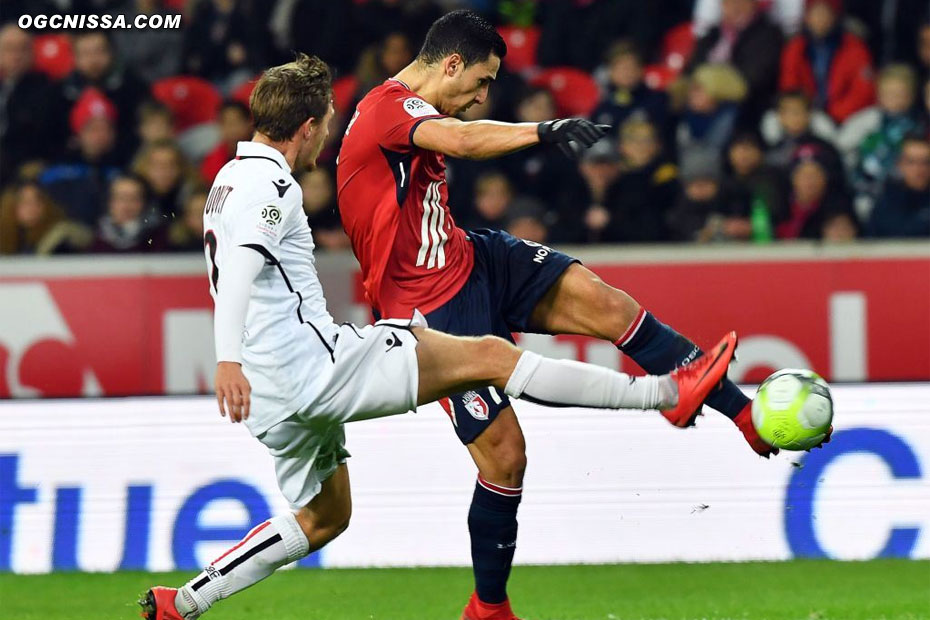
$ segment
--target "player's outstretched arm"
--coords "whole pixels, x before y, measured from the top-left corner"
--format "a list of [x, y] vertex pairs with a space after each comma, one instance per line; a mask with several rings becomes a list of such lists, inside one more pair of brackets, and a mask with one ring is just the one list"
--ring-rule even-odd
[[478, 160], [496, 158], [541, 143], [555, 144], [570, 158], [577, 159], [583, 151], [606, 134], [609, 126], [595, 124], [580, 118], [554, 120], [541, 123], [507, 123], [485, 120], [465, 122], [452, 118], [441, 118], [424, 121], [414, 131], [413, 142], [418, 147], [443, 153], [453, 157]]
[[221, 415], [225, 416], [228, 410], [230, 422], [240, 422], [248, 418], [249, 414], [251, 388], [241, 369], [241, 341], [247, 313], [252, 284], [262, 269], [265, 258], [259, 253], [242, 245], [231, 249], [223, 266], [222, 279], [217, 281], [214, 327], [217, 367], [215, 377], [215, 392]]

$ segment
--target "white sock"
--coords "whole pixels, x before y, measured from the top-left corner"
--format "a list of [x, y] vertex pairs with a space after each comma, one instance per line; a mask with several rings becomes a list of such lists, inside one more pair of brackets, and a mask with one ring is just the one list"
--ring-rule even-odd
[[176, 607], [185, 618], [193, 619], [204, 613], [216, 602], [250, 586], [270, 575], [278, 568], [306, 556], [309, 552], [309, 542], [292, 513], [277, 516], [253, 528], [245, 538], [209, 565], [198, 575], [179, 590], [175, 600]]
[[620, 409], [666, 409], [677, 405], [677, 385], [668, 375], [635, 377], [599, 366], [568, 360], [549, 359], [526, 350], [520, 357], [504, 391], [508, 396], [526, 399], [552, 405]]

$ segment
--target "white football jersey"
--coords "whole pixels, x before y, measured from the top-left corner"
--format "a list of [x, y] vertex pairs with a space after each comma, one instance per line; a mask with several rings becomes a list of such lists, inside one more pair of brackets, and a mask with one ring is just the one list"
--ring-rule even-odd
[[258, 435], [313, 401], [322, 389], [324, 372], [313, 372], [331, 365], [337, 327], [328, 311], [314, 262], [314, 244], [303, 206], [301, 187], [291, 175], [287, 161], [279, 151], [257, 142], [239, 142], [236, 158], [225, 165], [216, 177], [204, 209], [205, 252], [211, 293], [215, 302], [217, 289], [223, 286], [224, 278], [235, 278], [237, 274], [224, 272], [224, 258], [236, 245], [249, 247], [265, 256], [265, 264], [252, 286], [242, 343], [242, 370], [252, 386], [250, 416], [246, 423], [253, 434]]

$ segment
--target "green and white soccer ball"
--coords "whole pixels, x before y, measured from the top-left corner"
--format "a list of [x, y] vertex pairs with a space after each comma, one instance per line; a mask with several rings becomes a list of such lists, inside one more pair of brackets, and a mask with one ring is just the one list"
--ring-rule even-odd
[[752, 422], [760, 437], [774, 447], [787, 450], [807, 450], [819, 444], [828, 432], [832, 422], [833, 406], [829, 385], [818, 375], [810, 370], [794, 369], [783, 369], [772, 374], [760, 385], [752, 405]]

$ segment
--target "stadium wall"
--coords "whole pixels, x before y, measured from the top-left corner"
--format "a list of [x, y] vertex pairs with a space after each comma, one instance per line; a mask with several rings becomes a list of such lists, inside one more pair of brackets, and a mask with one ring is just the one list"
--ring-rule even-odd
[[[577, 563], [736, 560], [818, 557], [857, 559], [880, 556], [930, 558], [930, 383], [835, 386], [836, 430], [832, 444], [811, 453], [783, 453], [769, 462], [752, 454], [730, 422], [711, 412], [693, 429], [676, 431], [655, 414], [549, 409], [520, 402], [521, 420], [527, 436], [529, 462], [516, 561], [520, 563]], [[210, 396], [0, 401], [0, 571], [20, 572], [197, 569], [260, 521], [286, 508], [275, 486], [271, 457], [245, 430], [220, 419]], [[305, 566], [467, 565], [469, 545], [465, 522], [475, 471], [438, 406], [427, 406], [415, 414], [348, 425], [354, 503], [353, 526], [333, 544], [301, 563]]]
[[[776, 367], [809, 366], [834, 381], [930, 380], [930, 243], [886, 243], [826, 246], [810, 244], [700, 248], [694, 246], [610, 249], [568, 248], [611, 284], [627, 290], [654, 313], [703, 345], [712, 344], [727, 329], [737, 329], [741, 336], [740, 360], [730, 372], [739, 380], [757, 382]], [[0, 397], [51, 397], [205, 393], [213, 380], [212, 309], [203, 260], [200, 256], [94, 257], [0, 260]], [[322, 253], [316, 259], [332, 312], [337, 320], [367, 323], [370, 317], [359, 285], [357, 264], [351, 255]], [[522, 345], [552, 356], [581, 359], [632, 372], [639, 370], [610, 344], [580, 337], [521, 336]]]

